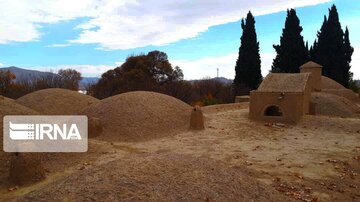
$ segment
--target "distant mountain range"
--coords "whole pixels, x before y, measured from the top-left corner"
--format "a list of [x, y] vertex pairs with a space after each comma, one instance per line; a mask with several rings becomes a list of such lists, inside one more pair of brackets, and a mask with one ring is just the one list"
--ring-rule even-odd
[[[0, 68], [0, 70], [6, 71], [8, 70], [14, 74], [15, 74], [16, 78], [15, 82], [16, 81], [24, 81], [35, 80], [40, 78], [49, 77], [56, 77], [57, 75], [56, 73], [48, 72], [44, 72], [35, 70], [23, 69], [18, 67], [12, 66], [10, 67], [6, 67]], [[91, 84], [97, 83], [99, 79], [98, 77], [83, 77], [79, 85], [80, 90], [85, 90], [88, 85]], [[234, 81], [233, 80], [222, 77], [215, 77], [210, 79], [212, 80], [218, 81], [225, 84], [230, 84]], [[198, 81], [200, 80], [190, 80], [190, 82]]]
[[[224, 84], [232, 84], [233, 80], [225, 78], [226, 77], [217, 77], [213, 78], [209, 78], [209, 80], [212, 80], [217, 81]], [[204, 80], [204, 79], [200, 79], [202, 80], [189, 80], [189, 82], [193, 82], [191, 83], [198, 81]], [[208, 79], [205, 79], [205, 81], [206, 80]]]
[[[15, 82], [26, 81], [34, 80], [42, 78], [51, 77], [56, 77], [57, 75], [56, 73], [48, 72], [43, 72], [41, 71], [24, 69], [12, 66], [10, 67], [6, 67], [0, 68], [0, 70], [4, 71], [8, 71], [8, 70], [14, 74], [15, 74], [16, 77]], [[83, 77], [79, 84], [79, 90], [83, 90], [90, 84], [96, 83], [99, 79], [98, 77]]]
[[33, 70], [24, 69], [12, 66], [10, 67], [8, 67], [0, 68], [0, 70], [4, 71], [8, 71], [8, 70], [14, 74], [15, 74], [16, 78], [15, 81], [27, 81], [42, 78], [52, 76], [56, 76], [56, 74], [49, 72], [44, 72]]
[[360, 88], [360, 80], [355, 80], [355, 81]]
[[216, 77], [214, 78], [213, 79], [213, 80], [218, 81], [225, 84], [232, 84], [233, 82], [233, 80], [232, 79], [228, 79], [223, 77]]

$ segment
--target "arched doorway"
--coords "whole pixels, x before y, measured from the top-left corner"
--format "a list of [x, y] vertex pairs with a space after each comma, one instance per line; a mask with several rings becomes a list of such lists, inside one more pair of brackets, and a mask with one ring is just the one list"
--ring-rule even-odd
[[264, 114], [266, 116], [283, 116], [283, 113], [279, 106], [274, 105], [270, 105], [272, 106], [269, 106], [265, 109]]

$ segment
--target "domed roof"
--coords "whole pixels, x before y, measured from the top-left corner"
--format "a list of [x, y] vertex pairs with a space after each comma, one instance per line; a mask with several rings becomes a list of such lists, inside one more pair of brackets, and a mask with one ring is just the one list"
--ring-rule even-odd
[[37, 111], [42, 114], [49, 115], [76, 115], [86, 107], [92, 104], [99, 102], [99, 100], [93, 97], [79, 93], [80, 92], [64, 89], [52, 88], [50, 89], [46, 89], [33, 92], [26, 95], [17, 99], [17, 102], [21, 104]]
[[87, 115], [89, 118], [94, 117], [100, 119], [103, 125], [103, 129], [102, 134], [97, 138], [112, 141], [136, 141], [147, 140], [159, 137], [170, 136], [189, 128], [191, 109], [189, 105], [171, 96], [153, 92], [135, 91], [116, 95], [102, 100], [97, 104], [90, 106], [84, 110], [83, 114]]

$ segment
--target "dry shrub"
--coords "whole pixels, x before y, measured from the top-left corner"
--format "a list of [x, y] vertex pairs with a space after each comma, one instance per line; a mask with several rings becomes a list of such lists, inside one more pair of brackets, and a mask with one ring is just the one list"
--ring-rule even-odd
[[0, 95], [2, 95], [10, 98], [15, 99], [35, 91], [51, 88], [59, 88], [68, 89], [76, 91], [78, 90], [80, 79], [81, 81], [81, 73], [73, 69], [60, 69], [58, 74], [50, 73], [50, 72], [38, 77], [34, 78], [28, 78], [25, 80], [18, 80], [17, 79], [15, 83], [16, 76], [9, 71], [0, 71]]

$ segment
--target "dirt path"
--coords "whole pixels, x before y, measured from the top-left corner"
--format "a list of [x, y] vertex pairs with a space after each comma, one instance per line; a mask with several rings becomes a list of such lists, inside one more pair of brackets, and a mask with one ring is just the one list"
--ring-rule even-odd
[[[172, 137], [143, 142], [131, 143], [91, 141], [91, 150], [88, 154], [70, 157], [64, 156], [49, 158], [48, 165], [50, 170], [48, 179], [44, 182], [28, 187], [21, 187], [17, 190], [10, 192], [5, 189], [5, 185], [0, 188], [0, 198], [16, 198], [21, 201], [33, 200], [39, 197], [44, 201], [54, 197], [55, 201], [66, 199], [48, 190], [53, 189], [71, 194], [69, 200], [155, 200], [214, 200], [223, 201], [238, 198], [264, 201], [263, 193], [272, 196], [268, 200], [280, 201], [294, 199], [299, 199], [305, 201], [360, 201], [360, 195], [358, 191], [360, 187], [360, 119], [352, 119], [334, 118], [319, 116], [305, 116], [301, 124], [271, 127], [247, 120], [248, 110], [245, 105], [238, 107], [214, 108], [205, 111], [206, 119], [206, 130], [201, 132], [188, 132]], [[98, 195], [84, 191], [88, 189], [100, 194]], [[87, 193], [79, 195], [80, 191]]]
[[233, 167], [245, 165], [255, 173], [254, 177], [274, 187], [274, 189], [292, 197], [305, 200], [320, 199], [324, 201], [360, 201], [358, 190], [360, 186], [359, 178], [360, 168], [360, 119], [346, 119], [321, 116], [306, 116], [299, 125], [288, 125], [284, 127], [269, 127], [259, 123], [249, 121], [247, 117], [248, 109], [233, 109], [223, 112], [206, 113], [208, 122], [206, 131], [196, 133], [188, 132], [172, 138], [156, 141], [134, 144], [135, 147], [155, 152], [174, 152], [180, 154], [187, 154], [200, 157], [206, 157], [222, 161]]

